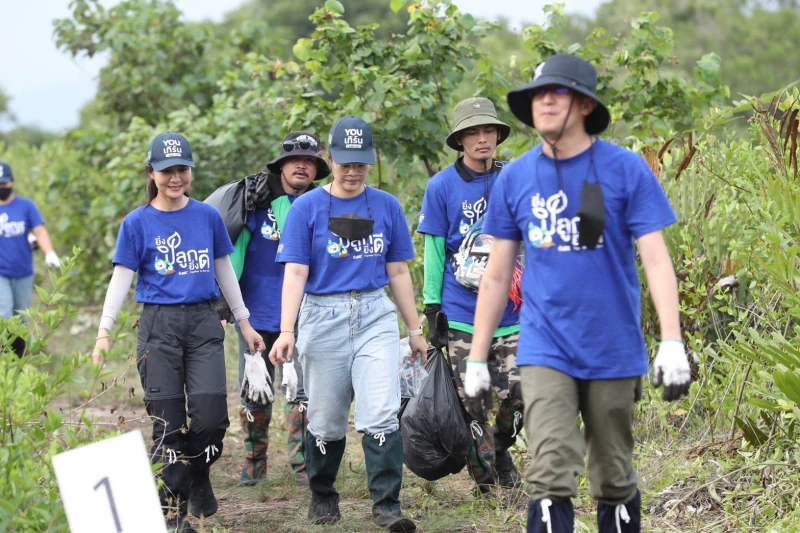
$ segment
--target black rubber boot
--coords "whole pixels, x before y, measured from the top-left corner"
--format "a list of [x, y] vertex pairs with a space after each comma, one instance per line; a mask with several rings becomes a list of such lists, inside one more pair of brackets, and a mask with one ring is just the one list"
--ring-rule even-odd
[[514, 463], [511, 455], [508, 450], [500, 451], [496, 451], [495, 468], [498, 475], [498, 483], [501, 487], [508, 488], [519, 488], [522, 484], [522, 479]]
[[306, 466], [312, 496], [308, 513], [308, 520], [315, 524], [329, 524], [337, 522], [342, 518], [338, 507], [339, 496], [334, 486], [340, 464], [344, 454], [346, 439], [328, 442], [318, 439], [307, 431], [306, 436], [305, 454]]
[[641, 530], [641, 497], [638, 490], [631, 500], [621, 505], [609, 505], [598, 502], [597, 506], [598, 526], [599, 533], [639, 533]]
[[168, 520], [166, 524], [168, 533], [197, 533], [197, 530], [193, 528], [191, 524], [187, 521], [185, 517], [179, 518], [181, 519]]
[[527, 533], [573, 533], [574, 523], [574, 511], [572, 503], [570, 499], [560, 500], [543, 499], [529, 502], [528, 514]]
[[218, 509], [217, 501], [213, 492], [209, 476], [209, 469], [203, 468], [192, 472], [192, 483], [189, 504], [189, 510], [196, 518], [209, 517], [215, 514]]
[[402, 483], [403, 451], [402, 437], [399, 431], [389, 433], [382, 433], [373, 435], [365, 434], [362, 440], [362, 447], [364, 451], [370, 492], [373, 502], [372, 514], [376, 523], [394, 533], [404, 533], [416, 531], [416, 525], [412, 520], [403, 516], [400, 507], [399, 495]]

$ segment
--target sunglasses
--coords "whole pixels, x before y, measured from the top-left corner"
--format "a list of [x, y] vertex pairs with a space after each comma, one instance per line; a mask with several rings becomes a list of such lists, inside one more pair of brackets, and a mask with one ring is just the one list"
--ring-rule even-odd
[[545, 86], [531, 90], [531, 96], [535, 98], [540, 97], [545, 95], [549, 92], [558, 95], [566, 95], [570, 94], [571, 90], [569, 88], [561, 86]]
[[286, 141], [282, 143], [282, 148], [284, 152], [292, 152], [296, 147], [302, 150], [309, 150], [313, 146], [317, 144], [311, 141], [303, 140], [300, 141], [294, 140], [292, 141]]

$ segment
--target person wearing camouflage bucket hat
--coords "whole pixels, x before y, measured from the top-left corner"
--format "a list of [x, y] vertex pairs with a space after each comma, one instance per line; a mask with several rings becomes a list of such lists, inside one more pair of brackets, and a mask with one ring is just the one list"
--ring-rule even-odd
[[[251, 355], [245, 355], [246, 344], [239, 331], [239, 384], [250, 380], [249, 373], [266, 370], [271, 385], [275, 381], [275, 366], [269, 361], [268, 353], [280, 333], [280, 314], [284, 265], [274, 261], [286, 217], [295, 199], [315, 188], [314, 182], [330, 175], [330, 167], [322, 156], [323, 146], [318, 136], [306, 131], [294, 131], [285, 136], [280, 146], [280, 154], [266, 165], [269, 172], [267, 178], [268, 204], [249, 212], [245, 226], [236, 242], [232, 261], [239, 280], [243, 297], [251, 313], [250, 322], [263, 338], [267, 347], [260, 356], [264, 363], [264, 367]], [[249, 397], [244, 390], [240, 414], [246, 452], [240, 478], [243, 485], [254, 485], [267, 476], [269, 432], [273, 408], [272, 401], [263, 401]], [[283, 375], [297, 376], [298, 383], [291, 389], [297, 393], [292, 397], [287, 396], [289, 435], [287, 441], [297, 483], [307, 487], [308, 481], [303, 462], [303, 449], [297, 447], [297, 429], [289, 422], [300, 420], [300, 431], [304, 431], [306, 395], [302, 385], [302, 370], [296, 353], [293, 361], [284, 363]], [[286, 365], [291, 365], [296, 372], [287, 372]], [[223, 308], [222, 317], [227, 316]]]
[[[463, 382], [466, 357], [471, 347], [477, 294], [475, 284], [486, 264], [487, 241], [481, 238], [479, 230], [486, 212], [491, 191], [504, 164], [493, 158], [497, 147], [509, 137], [510, 127], [498, 119], [494, 104], [486, 98], [470, 98], [457, 103], [454, 112], [455, 127], [446, 139], [446, 145], [460, 153], [456, 162], [431, 178], [426, 190], [417, 231], [424, 234], [425, 242], [423, 296], [431, 343], [438, 348], [447, 348], [454, 372], [459, 393], [463, 397]], [[515, 487], [521, 482], [509, 449], [515, 442], [521, 426], [523, 408], [515, 359], [519, 327], [519, 308], [509, 297], [500, 325], [492, 340], [492, 360], [489, 367], [498, 401], [494, 424], [485, 419], [477, 422], [481, 427], [470, 429], [474, 441], [468, 457], [468, 471], [476, 483], [480, 494], [489, 494], [494, 486]], [[480, 243], [481, 254], [471, 253], [470, 243]]]

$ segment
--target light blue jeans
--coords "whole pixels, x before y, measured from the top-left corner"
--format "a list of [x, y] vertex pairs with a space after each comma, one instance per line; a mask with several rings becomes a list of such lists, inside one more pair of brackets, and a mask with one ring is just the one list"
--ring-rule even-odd
[[[20, 278], [12, 278], [0, 275], [0, 318], [5, 319], [10, 319], [20, 311], [25, 311], [31, 307], [34, 279], [33, 275]], [[23, 316], [22, 320], [27, 322], [27, 318]]]
[[351, 402], [356, 399], [355, 426], [357, 431], [368, 434], [389, 433], [399, 430], [398, 414], [400, 406], [399, 371], [400, 347], [396, 308], [383, 289], [367, 292], [353, 292], [330, 295], [306, 295], [300, 310], [297, 348], [300, 355], [308, 398], [308, 431], [316, 438], [329, 442], [344, 438], [347, 430]]

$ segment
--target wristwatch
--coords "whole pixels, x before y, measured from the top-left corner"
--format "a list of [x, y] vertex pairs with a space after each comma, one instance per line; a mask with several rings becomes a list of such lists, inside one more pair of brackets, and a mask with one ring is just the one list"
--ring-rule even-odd
[[408, 332], [409, 337], [414, 336], [422, 336], [423, 334], [423, 329], [421, 325], [418, 329], [414, 329], [414, 330], [409, 329]]

